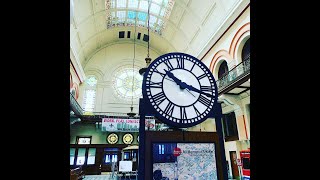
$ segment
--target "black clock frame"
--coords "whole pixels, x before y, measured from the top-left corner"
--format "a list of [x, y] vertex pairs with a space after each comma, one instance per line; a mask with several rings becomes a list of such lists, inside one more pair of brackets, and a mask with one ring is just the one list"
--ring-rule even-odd
[[[186, 126], [181, 123], [177, 124], [174, 124], [170, 121], [166, 120], [166, 118], [159, 118], [159, 114], [150, 103], [151, 102], [147, 99], [146, 84], [146, 76], [152, 66], [156, 61], [156, 60], [164, 57], [170, 55], [181, 55], [191, 57], [196, 60], [196, 58], [190, 55], [177, 52], [179, 53], [171, 53], [165, 54], [159, 57], [154, 61], [150, 64], [143, 76], [143, 83], [142, 90], [143, 98], [140, 98], [139, 107], [139, 113], [140, 117], [139, 126], [139, 161], [138, 180], [144, 180], [145, 178], [145, 124], [145, 120], [146, 116], [156, 116], [160, 120], [169, 125], [180, 128], [194, 126], [196, 123], [191, 123]], [[213, 79], [215, 86], [215, 101], [213, 106], [209, 113], [204, 117], [200, 123], [204, 120], [211, 117], [215, 119], [216, 129], [219, 138], [220, 150], [221, 154], [220, 154], [222, 161], [222, 172], [223, 180], [227, 180], [228, 179], [226, 159], [225, 154], [224, 141], [222, 129], [222, 121], [221, 123], [222, 111], [221, 104], [217, 102], [218, 93], [217, 92], [217, 87], [214, 79], [212, 74], [210, 73]], [[210, 71], [201, 61], [199, 62], [205, 66], [203, 67], [207, 69], [209, 73]]]
[[[201, 123], [207, 119], [213, 111], [214, 114], [214, 109], [217, 103], [218, 98], [218, 94], [217, 87], [215, 80], [212, 74], [205, 64], [204, 65], [201, 61], [194, 57], [188, 54], [178, 52], [176, 53], [170, 53], [160, 56], [153, 61], [149, 66], [144, 74], [142, 86], [142, 90], [143, 98], [146, 99], [145, 103], [150, 105], [147, 105], [152, 109], [154, 108], [149, 99], [147, 93], [147, 78], [148, 74], [152, 68], [151, 67], [156, 63], [159, 61], [163, 62], [162, 59], [166, 59], [163, 61], [166, 61], [168, 56], [172, 56], [173, 58], [176, 56], [183, 56], [188, 58], [196, 64], [200, 66], [202, 70], [206, 73], [207, 72], [209, 72], [205, 75], [208, 76], [211, 81], [210, 84], [214, 86], [214, 98], [210, 98], [210, 106], [212, 106], [208, 113], [202, 117], [198, 116], [201, 120], [195, 120], [194, 122], [186, 123], [177, 123], [170, 120], [155, 110], [154, 116], [155, 116], [160, 120], [169, 125], [173, 127], [180, 128], [185, 128], [194, 126]], [[164, 93], [164, 95], [168, 101], [169, 101], [173, 104], [179, 107], [189, 107], [194, 105], [198, 101], [197, 99], [194, 103], [187, 106], [182, 106], [175, 104], [175, 102], [170, 101]], [[195, 74], [190, 71], [186, 70], [187, 71], [197, 77]], [[197, 118], [193, 118], [191, 119], [185, 119], [188, 121], [192, 121], [190, 120], [195, 119]], [[174, 68], [171, 70], [179, 69], [183, 69], [181, 68]], [[164, 92], [163, 87], [162, 88], [162, 92]], [[164, 79], [164, 77], [163, 76], [162, 83]], [[200, 95], [198, 98], [198, 99], [202, 96]], [[173, 118], [179, 120], [181, 119]]]

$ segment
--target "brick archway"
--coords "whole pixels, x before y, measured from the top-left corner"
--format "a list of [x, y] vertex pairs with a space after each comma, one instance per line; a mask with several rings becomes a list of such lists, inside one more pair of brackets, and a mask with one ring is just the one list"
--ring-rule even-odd
[[235, 57], [235, 53], [237, 52], [235, 52], [237, 45], [241, 42], [239, 42], [242, 37], [246, 32], [250, 31], [250, 22], [249, 22], [245, 24], [237, 31], [237, 32], [233, 38], [230, 46], [229, 51], [230, 54], [232, 59], [236, 58]]
[[75, 90], [75, 99], [77, 100], [79, 96], [79, 87], [77, 83], [73, 83], [72, 89], [73, 87]]
[[70, 90], [73, 86], [73, 79], [71, 73], [70, 76]]
[[220, 57], [225, 57], [225, 60], [228, 61], [232, 59], [228, 51], [224, 50], [219, 50], [214, 56], [212, 59], [211, 63], [210, 64], [210, 70], [213, 74], [214, 68], [217, 62]]

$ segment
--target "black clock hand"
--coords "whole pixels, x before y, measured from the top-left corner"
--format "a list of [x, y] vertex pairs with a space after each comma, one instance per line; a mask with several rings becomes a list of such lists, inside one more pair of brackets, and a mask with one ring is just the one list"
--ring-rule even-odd
[[[178, 85], [179, 85], [181, 89], [186, 89], [186, 88], [193, 91], [198, 92], [198, 93], [206, 95], [208, 97], [212, 97], [212, 95], [201, 91], [197, 89], [192, 86], [187, 84], [184, 82], [183, 82], [179, 79], [175, 77], [173, 73], [164, 69], [164, 70], [168, 76], [174, 80], [177, 84]], [[191, 94], [195, 97], [190, 91], [187, 91]]]
[[181, 84], [181, 80], [175, 77], [173, 73], [164, 69], [164, 70], [169, 77], [174, 80], [177, 84], [178, 86], [179, 84], [180, 88], [182, 88], [180, 84]]
[[[195, 96], [195, 95], [191, 93], [188, 89], [186, 89], [194, 98]], [[170, 81], [174, 82], [176, 82], [172, 80], [172, 79], [164, 78]]]
[[208, 93], [206, 93], [202, 91], [200, 91], [200, 90], [195, 88], [191, 85], [189, 85], [183, 82], [184, 83], [182, 83], [184, 87], [185, 85], [187, 89], [197, 92], [201, 94], [203, 94], [207, 96], [208, 97], [212, 97], [212, 95]]

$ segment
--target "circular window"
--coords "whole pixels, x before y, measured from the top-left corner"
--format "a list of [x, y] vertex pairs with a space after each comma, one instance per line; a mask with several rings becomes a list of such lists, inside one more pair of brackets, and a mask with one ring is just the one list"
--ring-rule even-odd
[[107, 140], [109, 144], [116, 144], [118, 141], [118, 135], [114, 133], [112, 133], [108, 135]]
[[134, 99], [140, 98], [142, 95], [142, 89], [141, 91], [143, 77], [139, 74], [137, 69], [129, 68], [123, 68], [121, 69], [116, 71], [116, 72], [113, 77], [112, 84], [113, 82], [113, 87], [117, 96], [122, 99], [129, 101], [133, 98]]
[[123, 138], [123, 143], [126, 144], [131, 144], [133, 141], [133, 135], [128, 133], [124, 135]]

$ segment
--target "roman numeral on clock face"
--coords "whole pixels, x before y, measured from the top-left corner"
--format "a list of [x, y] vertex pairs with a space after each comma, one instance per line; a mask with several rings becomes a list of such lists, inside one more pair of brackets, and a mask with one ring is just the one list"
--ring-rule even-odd
[[190, 70], [191, 71], [192, 71], [196, 63], [194, 63]]
[[163, 93], [165, 92], [161, 92], [153, 96], [153, 99], [156, 104], [161, 104], [166, 98], [165, 94]]
[[152, 80], [148, 86], [147, 84], [147, 87], [152, 88], [162, 88], [163, 84], [162, 82], [152, 82]]
[[182, 120], [185, 119], [187, 119], [187, 116], [185, 107], [180, 107], [180, 116]]
[[193, 105], [193, 107], [195, 111], [197, 116], [201, 116], [199, 115], [201, 114], [197, 108]]
[[169, 101], [169, 102], [164, 111], [164, 113], [170, 115], [171, 117], [175, 106], [175, 105]]
[[206, 74], [205, 73], [196, 78], [199, 80], [200, 80], [205, 77], [206, 77]]
[[210, 104], [210, 100], [206, 98], [206, 97], [201, 94], [198, 100], [199, 102], [208, 107]]
[[211, 93], [213, 92], [213, 90], [212, 86], [200, 86], [200, 90], [204, 92]]
[[164, 60], [165, 65], [168, 67], [168, 71], [169, 70], [173, 69], [173, 67], [169, 60], [165, 61]]
[[184, 68], [184, 59], [182, 58], [176, 58], [177, 60], [177, 68], [185, 69]]
[[163, 78], [166, 74], [163, 73], [158, 71], [158, 69], [154, 69], [154, 72], [160, 74]]

